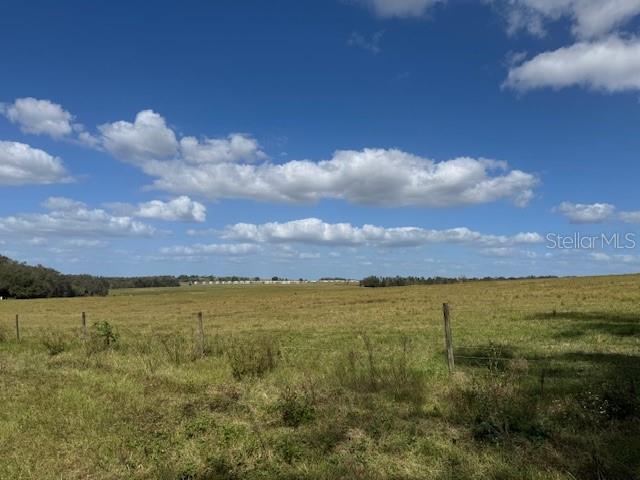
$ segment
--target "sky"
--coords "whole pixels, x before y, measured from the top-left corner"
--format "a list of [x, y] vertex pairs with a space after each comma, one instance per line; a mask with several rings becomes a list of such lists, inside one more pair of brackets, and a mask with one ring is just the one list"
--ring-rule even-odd
[[63, 272], [108, 275], [188, 274], [305, 277], [386, 275], [465, 276], [583, 275], [640, 272], [640, 161], [640, 0], [253, 0], [124, 2], [7, 0], [0, 5], [0, 254], [25, 262], [50, 266]]

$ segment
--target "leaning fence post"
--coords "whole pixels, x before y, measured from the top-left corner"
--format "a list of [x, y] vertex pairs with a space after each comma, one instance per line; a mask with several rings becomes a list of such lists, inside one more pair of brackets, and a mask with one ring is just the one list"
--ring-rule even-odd
[[20, 339], [20, 333], [19, 320], [19, 316], [20, 315], [16, 314], [15, 319], [16, 337], [16, 338], [19, 343]]
[[202, 312], [198, 312], [198, 325], [199, 331], [200, 351], [200, 355], [204, 357], [205, 351], [205, 338], [204, 333], [203, 318], [203, 314]]
[[450, 372], [453, 372], [454, 368], [454, 355], [451, 329], [450, 318], [449, 303], [443, 303], [444, 328], [446, 349], [448, 367]]
[[85, 339], [87, 336], [87, 330], [86, 317], [86, 313], [84, 312], [83, 311], [81, 317], [82, 321], [82, 325], [83, 335]]

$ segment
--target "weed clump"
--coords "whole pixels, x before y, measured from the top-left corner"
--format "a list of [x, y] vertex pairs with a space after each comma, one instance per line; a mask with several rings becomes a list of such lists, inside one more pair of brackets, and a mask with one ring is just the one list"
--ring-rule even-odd
[[312, 399], [308, 394], [300, 393], [290, 387], [286, 387], [281, 393], [276, 406], [284, 424], [290, 427], [297, 427], [305, 423], [313, 421], [315, 415], [315, 411]]
[[50, 356], [54, 356], [59, 354], [63, 352], [68, 349], [69, 345], [64, 335], [59, 332], [50, 331], [50, 332], [45, 333], [41, 340], [42, 345], [46, 348]]
[[462, 421], [470, 425], [473, 437], [476, 441], [498, 443], [516, 434], [532, 440], [545, 440], [549, 435], [541, 418], [538, 398], [529, 394], [520, 387], [518, 379], [513, 373], [496, 370], [491, 370], [482, 378], [474, 379], [470, 385], [454, 389], [452, 401], [457, 416], [461, 417]]
[[595, 386], [595, 385], [582, 391], [577, 398], [583, 419], [585, 423], [603, 424], [614, 420], [618, 420], [622, 421], [627, 419], [640, 417], [640, 390], [636, 384], [630, 380], [610, 380]]
[[184, 337], [180, 335], [170, 334], [160, 335], [158, 338], [160, 344], [169, 361], [176, 366], [178, 366], [185, 362], [189, 356], [193, 355], [193, 348], [189, 348]]
[[240, 380], [246, 377], [260, 377], [276, 368], [280, 357], [280, 350], [274, 338], [267, 336], [257, 338], [233, 342], [227, 350], [227, 358], [233, 376], [236, 380]]
[[410, 362], [409, 347], [409, 341], [407, 337], [403, 337], [400, 351], [393, 351], [384, 355], [377, 351], [368, 337], [363, 337], [365, 349], [364, 353], [351, 351], [337, 361], [335, 368], [335, 374], [338, 381], [342, 386], [360, 393], [368, 393], [381, 392], [386, 393], [398, 401], [406, 401], [412, 403], [418, 411], [426, 399], [426, 376], [424, 372], [413, 367]]
[[87, 352], [91, 354], [112, 349], [116, 346], [119, 338], [119, 336], [111, 324], [106, 321], [94, 323], [89, 334], [86, 344]]

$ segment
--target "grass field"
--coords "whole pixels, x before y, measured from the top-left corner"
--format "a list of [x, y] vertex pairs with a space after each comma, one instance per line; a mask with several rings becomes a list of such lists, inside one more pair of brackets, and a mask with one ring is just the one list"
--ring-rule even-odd
[[[117, 291], [107, 297], [0, 302], [0, 479], [567, 479], [640, 479], [640, 276], [611, 277], [470, 283], [453, 285], [368, 289], [345, 285], [223, 286]], [[442, 302], [450, 302], [457, 367], [453, 375], [449, 375], [443, 349]], [[204, 312], [205, 346], [201, 348], [196, 312]], [[22, 341], [15, 341], [14, 314], [20, 314]], [[87, 312], [88, 335], [80, 328], [81, 311]]]

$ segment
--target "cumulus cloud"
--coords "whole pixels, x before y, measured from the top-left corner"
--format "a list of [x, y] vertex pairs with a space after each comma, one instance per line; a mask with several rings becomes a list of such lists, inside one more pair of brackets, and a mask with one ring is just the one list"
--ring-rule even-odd
[[151, 110], [142, 110], [136, 116], [134, 122], [120, 121], [100, 125], [98, 129], [101, 135], [100, 141], [106, 150], [120, 159], [134, 163], [138, 163], [150, 159], [160, 159], [173, 157], [177, 154], [178, 144], [175, 134], [166, 124], [165, 119], [160, 115]]
[[180, 146], [182, 157], [186, 163], [196, 164], [238, 162], [242, 161], [247, 162], [267, 159], [266, 154], [261, 150], [257, 141], [248, 135], [238, 133], [234, 133], [225, 138], [217, 138], [219, 139], [205, 138], [201, 141], [193, 137], [183, 137], [180, 141]]
[[608, 203], [580, 204], [568, 202], [563, 202], [552, 210], [552, 211], [562, 214], [573, 223], [600, 223], [608, 221], [620, 221], [631, 224], [640, 223], [640, 211], [622, 211], [618, 212], [616, 206]]
[[590, 42], [581, 42], [549, 52], [544, 52], [510, 69], [504, 86], [523, 91], [547, 87], [558, 89], [573, 86], [579, 86], [594, 90], [609, 92], [616, 92], [640, 89], [640, 40], [636, 38], [623, 39], [616, 36], [612, 36], [601, 40]]
[[42, 150], [34, 148], [24, 143], [5, 141], [0, 141], [0, 185], [46, 184], [70, 181], [61, 159], [53, 156]]
[[436, 162], [395, 149], [365, 149], [360, 151], [346, 150], [336, 152], [331, 159], [318, 162], [300, 160], [279, 164], [265, 162], [260, 164], [214, 163], [192, 165], [180, 160], [146, 162], [142, 167], [147, 174], [156, 178], [153, 184], [155, 188], [177, 194], [192, 194], [212, 199], [229, 198], [247, 198], [256, 200], [301, 203], [311, 203], [324, 198], [343, 199], [354, 203], [367, 205], [444, 207], [492, 202], [501, 199], [509, 199], [519, 206], [527, 204], [538, 181], [534, 175], [517, 170], [509, 171], [506, 163], [491, 160], [463, 157], [441, 162]]
[[389, 18], [396, 17], [401, 18], [420, 17], [426, 14], [429, 8], [439, 3], [445, 3], [446, 0], [359, 0], [362, 4], [373, 10], [376, 15], [383, 18]]
[[[505, 162], [464, 157], [438, 162], [395, 149], [339, 150], [327, 161], [296, 160], [278, 164], [270, 161], [256, 140], [245, 134], [235, 133], [223, 138], [198, 138], [186, 136], [179, 139], [162, 116], [151, 110], [143, 110], [137, 114], [133, 122], [123, 120], [99, 125], [97, 135], [82, 131], [77, 140], [108, 152], [119, 159], [137, 166], [154, 179], [152, 187], [178, 195], [195, 195], [210, 199], [235, 198], [297, 203], [311, 203], [324, 199], [342, 199], [362, 205], [442, 207], [477, 204], [507, 199], [521, 207], [528, 203], [538, 182], [534, 175], [517, 170], [509, 170]], [[156, 215], [165, 206], [155, 203], [146, 209]], [[202, 218], [203, 210], [196, 206], [195, 218]]]
[[261, 224], [240, 223], [226, 227], [220, 234], [222, 239], [256, 243], [296, 243], [320, 245], [343, 246], [406, 247], [440, 243], [463, 244], [493, 247], [541, 243], [544, 239], [537, 233], [520, 233], [513, 236], [491, 235], [482, 234], [464, 227], [442, 230], [425, 229], [416, 227], [402, 227], [388, 228], [372, 225], [354, 226], [349, 223], [327, 223], [315, 217], [282, 223], [276, 222]]
[[90, 209], [82, 203], [60, 197], [55, 197], [47, 200], [43, 205], [50, 210], [46, 213], [28, 213], [5, 217], [0, 217], [0, 232], [7, 234], [46, 235], [57, 235], [70, 236], [74, 235], [87, 236], [150, 236], [156, 233], [156, 229], [149, 225], [139, 222], [128, 216], [115, 216], [101, 209]]
[[600, 223], [612, 219], [615, 213], [615, 206], [607, 203], [581, 204], [577, 204], [569, 202], [562, 202], [561, 204], [554, 208], [554, 211], [566, 216], [572, 223]]
[[178, 140], [174, 131], [168, 127], [165, 118], [152, 110], [143, 110], [136, 115], [134, 122], [122, 121], [103, 124], [98, 127], [100, 135], [95, 137], [102, 147], [117, 158], [136, 164], [144, 164], [145, 162], [172, 159], [179, 159], [188, 164], [194, 165], [239, 162], [250, 162], [267, 158], [255, 139], [245, 134], [233, 133], [224, 138], [205, 138], [200, 140], [192, 136], [186, 136]]
[[566, 17], [572, 22], [572, 31], [578, 38], [591, 38], [604, 35], [622, 26], [640, 13], [640, 0], [493, 0], [492, 3], [505, 13], [510, 34], [520, 30], [524, 30], [537, 36], [544, 35], [544, 24], [548, 21], [554, 21]]
[[193, 200], [186, 196], [181, 196], [168, 201], [154, 200], [135, 205], [124, 203], [117, 203], [107, 204], [106, 206], [119, 213], [141, 218], [169, 221], [202, 222], [206, 221], [206, 207], [202, 204]]
[[37, 134], [44, 134], [57, 138], [70, 134], [73, 130], [73, 116], [59, 105], [54, 103], [49, 100], [42, 100], [29, 97], [16, 99], [12, 104], [4, 105], [0, 105], [0, 111], [13, 123], [18, 124], [21, 130], [26, 133]]
[[175, 256], [197, 256], [216, 255], [241, 256], [258, 253], [261, 249], [258, 245], [246, 243], [238, 244], [197, 244], [189, 246], [175, 246], [162, 248], [161, 253], [166, 255]]

